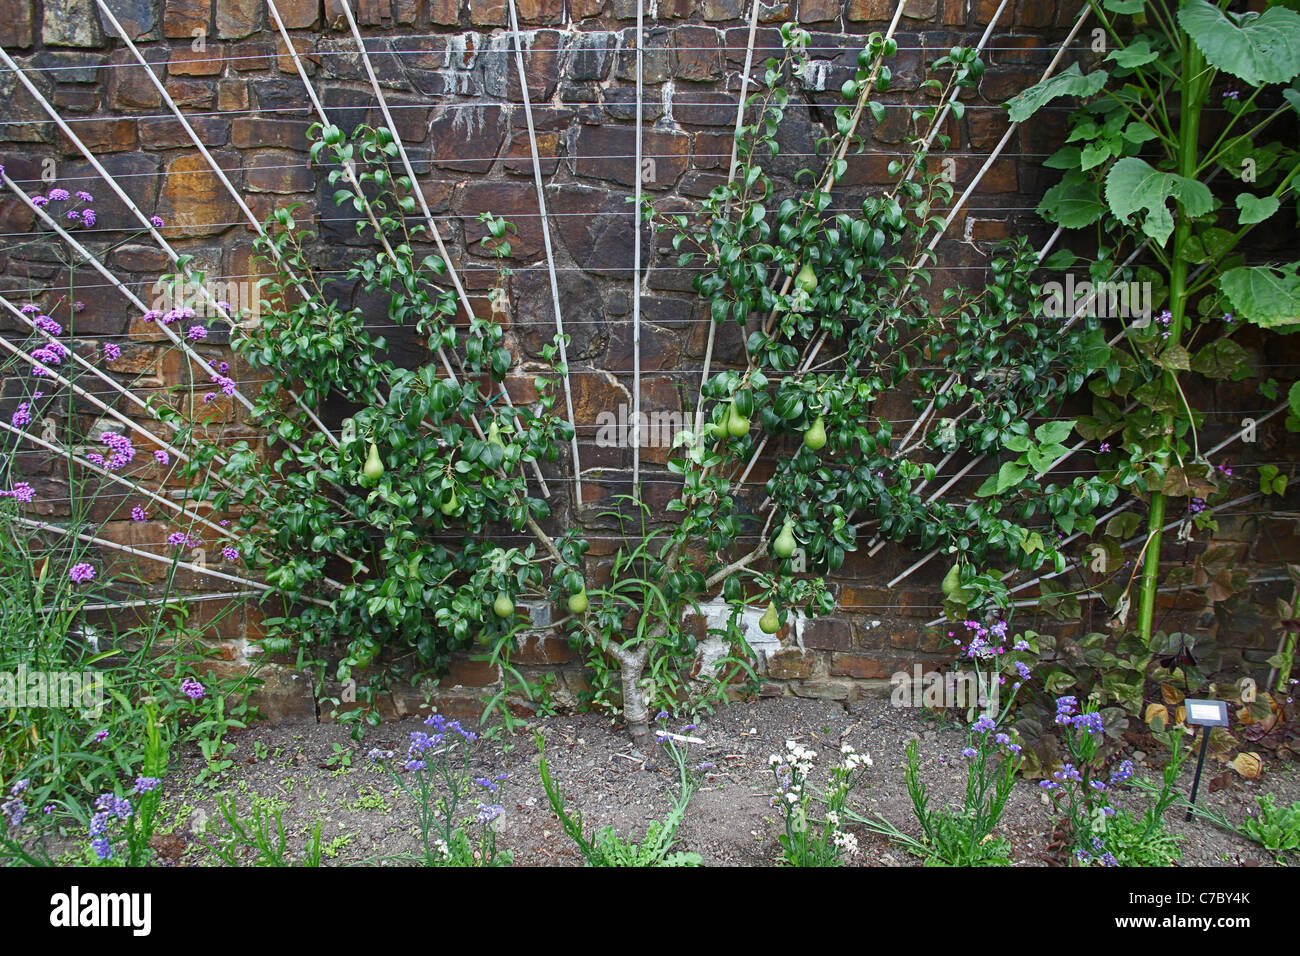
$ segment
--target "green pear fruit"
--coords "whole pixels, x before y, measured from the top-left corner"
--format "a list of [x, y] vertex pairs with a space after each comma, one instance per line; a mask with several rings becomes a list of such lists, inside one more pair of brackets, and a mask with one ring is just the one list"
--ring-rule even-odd
[[744, 437], [750, 431], [750, 422], [748, 418], [743, 417], [737, 412], [733, 403], [729, 409], [726, 426], [727, 432], [731, 437], [738, 438]]
[[450, 498], [440, 506], [440, 511], [445, 516], [449, 516], [453, 514], [459, 509], [460, 505], [453, 487]]
[[827, 437], [823, 415], [819, 415], [814, 423], [803, 433], [803, 442], [805, 446], [814, 451], [820, 450], [827, 442]]
[[506, 592], [500, 592], [497, 596], [493, 604], [493, 610], [496, 616], [500, 618], [507, 618], [514, 614], [515, 607], [514, 603]]
[[495, 444], [504, 448], [504, 444], [500, 436], [500, 430], [497, 423], [494, 421], [490, 423], [487, 438], [488, 443]]
[[806, 293], [810, 294], [815, 291], [818, 285], [818, 279], [812, 267], [811, 263], [805, 263], [800, 270], [796, 277], [795, 281], [797, 286]]
[[791, 519], [786, 519], [781, 531], [773, 543], [773, 551], [780, 558], [789, 558], [795, 551], [797, 543], [793, 533]]
[[379, 455], [378, 449], [376, 444], [372, 442], [370, 445], [367, 457], [362, 469], [362, 473], [365, 478], [370, 481], [376, 481], [384, 474], [384, 467]]
[[568, 607], [570, 612], [576, 615], [580, 615], [586, 612], [589, 606], [588, 596], [585, 587], [577, 593], [570, 596], [568, 600]]
[[774, 602], [769, 602], [768, 607], [759, 622], [760, 629], [767, 634], [775, 634], [780, 628], [780, 619]]

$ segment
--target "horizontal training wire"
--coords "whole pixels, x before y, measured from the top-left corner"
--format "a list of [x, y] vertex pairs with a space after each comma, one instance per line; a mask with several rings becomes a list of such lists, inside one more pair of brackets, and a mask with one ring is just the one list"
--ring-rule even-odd
[[[515, 38], [514, 31], [495, 29], [491, 33], [481, 34], [476, 31], [457, 33], [367, 37], [368, 41], [388, 43], [402, 40], [445, 41], [442, 49], [365, 48], [367, 53], [391, 54], [397, 56], [422, 56], [443, 54], [449, 57], [513, 56], [514, 46], [485, 46], [469, 51], [445, 42], [471, 35], [484, 36], [490, 40]], [[620, 41], [607, 45], [585, 43], [554, 47], [527, 46], [525, 56], [537, 53], [575, 53], [635, 51], [634, 43], [624, 44]], [[93, 69], [115, 69], [139, 66], [135, 61], [119, 62], [104, 61], [75, 63], [61, 66], [24, 66], [24, 71], [30, 73], [54, 73]], [[224, 54], [220, 56], [184, 58], [185, 65], [273, 59], [280, 57], [277, 52], [246, 54]], [[744, 53], [745, 47], [731, 47], [727, 43], [698, 46], [647, 47], [646, 52], [729, 52]], [[835, 44], [811, 42], [804, 51], [811, 54], [819, 52], [855, 53], [864, 49], [865, 43]], [[356, 44], [349, 43], [346, 49], [298, 51], [301, 57], [355, 57]], [[189, 41], [175, 45], [142, 45], [138, 48], [147, 60], [149, 53], [176, 53], [192, 48]], [[1039, 49], [1014, 44], [1006, 46], [987, 45], [983, 49], [992, 51], [1037, 52], [1050, 54], [1060, 48], [1056, 43]], [[938, 43], [932, 46], [897, 46], [898, 52], [948, 51], [952, 43]], [[578, 37], [618, 33], [622, 30], [577, 31], [573, 36]], [[539, 27], [518, 32], [523, 37], [546, 31], [562, 32], [556, 28]], [[754, 52], [782, 52], [786, 47], [755, 45]], [[1092, 48], [1088, 43], [1065, 47], [1067, 51], [1086, 52]], [[297, 36], [328, 36], [317, 32], [297, 31]], [[442, 67], [457, 72], [466, 72], [473, 68]], [[151, 66], [167, 66], [169, 61], [150, 61]], [[726, 68], [730, 72], [739, 72], [739, 64]], [[1032, 37], [1036, 34], [1013, 34], [1002, 35]], [[110, 54], [81, 54], [87, 57], [106, 56]], [[761, 64], [752, 68], [756, 73], [764, 70]], [[837, 34], [846, 39], [859, 34]]]

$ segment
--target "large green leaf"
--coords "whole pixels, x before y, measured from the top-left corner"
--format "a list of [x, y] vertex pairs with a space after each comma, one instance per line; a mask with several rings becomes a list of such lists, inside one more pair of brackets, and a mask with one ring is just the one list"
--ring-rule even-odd
[[1105, 197], [1111, 212], [1124, 223], [1136, 212], [1143, 210], [1147, 213], [1141, 227], [1144, 233], [1163, 246], [1173, 231], [1173, 218], [1167, 206], [1168, 199], [1175, 198], [1190, 216], [1199, 216], [1209, 212], [1213, 205], [1213, 197], [1207, 187], [1198, 181], [1172, 173], [1159, 171], [1138, 157], [1127, 157], [1116, 162], [1106, 176]]
[[1099, 70], [1085, 75], [1081, 73], [1078, 64], [1074, 62], [1066, 71], [1043, 81], [1023, 91], [1006, 103], [1011, 120], [1018, 123], [1023, 121], [1049, 102], [1063, 96], [1090, 96], [1098, 92], [1104, 85], [1108, 77], [1106, 71]]
[[1179, 23], [1199, 49], [1209, 64], [1218, 70], [1234, 75], [1252, 86], [1288, 82], [1300, 73], [1300, 13], [1276, 6], [1261, 13], [1226, 14], [1206, 0], [1187, 0], [1177, 14]]
[[1046, 191], [1037, 211], [1048, 221], [1070, 229], [1077, 229], [1091, 225], [1100, 219], [1106, 208], [1101, 198], [1100, 184], [1077, 170], [1068, 171], [1061, 182]]
[[1238, 223], [1244, 225], [1259, 223], [1272, 216], [1280, 207], [1279, 201], [1275, 196], [1257, 197], [1248, 193], [1239, 193], [1236, 198], [1236, 204], [1240, 211]]
[[1105, 59], [1115, 62], [1121, 67], [1130, 68], [1141, 66], [1156, 60], [1160, 55], [1160, 51], [1151, 49], [1149, 39], [1142, 37], [1124, 47], [1111, 52]]
[[1219, 285], [1240, 317], [1264, 327], [1274, 328], [1296, 325], [1300, 320], [1300, 261], [1289, 265], [1240, 267], [1226, 271], [1219, 279]]

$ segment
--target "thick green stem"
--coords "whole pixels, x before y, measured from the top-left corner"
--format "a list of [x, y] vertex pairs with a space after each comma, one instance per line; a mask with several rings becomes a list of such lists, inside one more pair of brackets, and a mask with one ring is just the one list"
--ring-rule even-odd
[[[1198, 164], [1198, 138], [1200, 114], [1208, 79], [1206, 66], [1198, 48], [1183, 36], [1181, 91], [1181, 123], [1177, 148], [1177, 172], [1183, 176], [1194, 179]], [[1149, 645], [1153, 624], [1156, 594], [1159, 581], [1161, 540], [1167, 502], [1163, 492], [1152, 490], [1148, 524], [1149, 538], [1141, 573], [1138, 630], [1143, 642]], [[1188, 263], [1186, 254], [1192, 223], [1179, 201], [1172, 250], [1169, 289], [1169, 309], [1171, 314], [1167, 346], [1178, 345], [1184, 328], [1187, 304]], [[1161, 445], [1154, 458], [1162, 474], [1166, 472], [1173, 456], [1175, 411], [1164, 413], [1164, 426]], [[1169, 370], [1164, 373], [1165, 390], [1171, 393], [1177, 392], [1176, 371]]]

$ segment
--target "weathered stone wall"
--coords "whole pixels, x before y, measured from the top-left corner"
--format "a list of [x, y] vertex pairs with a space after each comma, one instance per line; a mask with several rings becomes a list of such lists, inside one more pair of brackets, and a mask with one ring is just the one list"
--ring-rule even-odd
[[[628, 486], [630, 450], [598, 444], [597, 414], [631, 405], [631, 291], [635, 89], [635, 0], [520, 0], [529, 93], [534, 105], [570, 355], [588, 520]], [[489, 211], [517, 225], [508, 281], [510, 346], [519, 363], [508, 384], [518, 401], [530, 399], [528, 366], [553, 333], [550, 295], [519, 84], [503, 0], [355, 0], [355, 10], [403, 139], [477, 309], [491, 310], [488, 292], [501, 281], [481, 246], [480, 212]], [[297, 202], [318, 218], [320, 266], [339, 273], [350, 263], [354, 219], [333, 205], [325, 173], [307, 162], [308, 99], [261, 0], [110, 0], [153, 68], [258, 217]], [[93, 0], [0, 0], [0, 40], [143, 211], [163, 216], [177, 245], [214, 279], [236, 284], [253, 282], [252, 231], [122, 43], [110, 39]], [[747, 33], [745, 0], [650, 0], [644, 54], [646, 187], [664, 200], [688, 204], [725, 180]], [[917, 556], [891, 547], [872, 557], [854, 553], [834, 579], [838, 613], [796, 629], [764, 655], [765, 692], [845, 699], [912, 665], [948, 662], [951, 638], [923, 624], [939, 615], [936, 583], [944, 569], [935, 561], [894, 589], [885, 584]], [[61, 185], [95, 192], [99, 223], [86, 240], [146, 302], [166, 264], [74, 148], [7, 71], [0, 71], [0, 160], [13, 178], [35, 192], [50, 161]], [[762, 3], [757, 62], [780, 51], [779, 24], [792, 18], [813, 31], [814, 83], [788, 113], [776, 171], [788, 180], [803, 165], [817, 165], [816, 144], [866, 32], [884, 29], [894, 10], [891, 0], [774, 0]], [[1062, 140], [1065, 109], [1049, 108], [1014, 135], [942, 245], [936, 284], [978, 280], [988, 242], [1015, 234], [1047, 235], [1032, 209], [1056, 175], [1041, 164]], [[957, 187], [965, 187], [1008, 127], [1001, 102], [1036, 80], [1079, 11], [1075, 0], [1012, 0], [992, 36], [984, 79], [961, 120], [950, 119]], [[886, 166], [902, 149], [926, 64], [955, 44], [974, 44], [998, 5], [990, 0], [911, 0], [900, 25], [890, 106], [842, 183], [845, 206], [892, 180]], [[684, 412], [698, 388], [708, 314], [692, 291], [691, 277], [649, 239], [643, 244], [642, 406], [648, 412]], [[382, 121], [337, 0], [279, 0], [278, 7], [332, 119], [344, 128]], [[91, 352], [106, 338], [123, 346], [111, 369], [161, 393], [182, 379], [180, 364], [110, 285], [83, 269], [78, 272], [78, 334]], [[3, 286], [12, 296], [53, 308], [70, 280], [44, 247], [21, 244], [31, 218], [15, 200], [0, 198]], [[1300, 558], [1293, 519], [1255, 515], [1224, 522], [1223, 540], [1240, 544], [1242, 558], [1266, 563]], [[231, 668], [241, 666], [261, 633], [255, 607], [228, 613], [212, 600], [192, 605], [191, 624], [212, 620]], [[515, 660], [527, 674], [559, 671], [561, 695], [582, 689], [582, 669], [564, 639], [545, 632], [525, 640]], [[500, 680], [496, 671], [468, 659], [457, 662], [441, 688], [442, 707], [477, 712], [482, 689]], [[92, 513], [110, 540], [156, 547], [169, 530], [163, 522], [131, 523], [106, 496]], [[64, 470], [39, 454], [22, 454], [23, 472], [41, 474], [42, 515], [59, 518]], [[647, 499], [658, 514], [676, 490], [661, 447], [644, 449]], [[303, 681], [270, 671], [274, 712], [314, 706]], [[1244, 387], [1228, 385], [1202, 407], [1254, 410], [1265, 403]], [[740, 363], [743, 331], [731, 324], [720, 331], [715, 362]], [[258, 438], [224, 403], [206, 410], [230, 437]], [[386, 324], [384, 304], [338, 281], [333, 288]], [[884, 399], [881, 412], [902, 423], [915, 416], [907, 394]], [[597, 526], [592, 549], [596, 579], [615, 542]], [[422, 348], [408, 333], [386, 332], [395, 349], [416, 360]], [[1264, 430], [1249, 455], [1269, 461], [1279, 426]], [[1206, 425], [1208, 438], [1228, 433], [1243, 415], [1226, 412]], [[1271, 639], [1261, 634], [1234, 639], [1252, 660]], [[1170, 541], [1169, 558], [1176, 563], [1205, 545]], [[1173, 594], [1161, 603], [1193, 615], [1199, 604]], [[180, 587], [211, 591], [211, 582], [182, 573]], [[203, 346], [216, 359], [233, 360], [217, 338]], [[236, 364], [233, 374], [251, 387], [258, 374]], [[163, 567], [142, 565], [147, 584], [157, 584]], [[760, 466], [752, 476], [754, 492], [771, 472]]]

